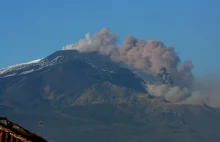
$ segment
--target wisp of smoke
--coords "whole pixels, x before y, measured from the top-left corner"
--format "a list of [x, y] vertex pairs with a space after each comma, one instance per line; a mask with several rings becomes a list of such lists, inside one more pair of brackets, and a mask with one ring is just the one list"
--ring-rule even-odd
[[[204, 90], [200, 87], [205, 88], [205, 86], [210, 89], [210, 85], [200, 81], [196, 81], [192, 73], [193, 66], [192, 61], [188, 60], [184, 61], [181, 65], [181, 60], [174, 47], [170, 46], [165, 46], [161, 41], [155, 40], [147, 40], [137, 39], [131, 35], [127, 36], [121, 46], [117, 46], [118, 37], [112, 32], [108, 28], [103, 28], [92, 36], [88, 32], [85, 39], [80, 39], [77, 43], [68, 45], [62, 48], [65, 50], [76, 50], [80, 52], [99, 52], [100, 54], [109, 56], [113, 61], [122, 62], [129, 66], [129, 67], [140, 71], [145, 74], [150, 74], [155, 76], [162, 67], [166, 67], [167, 71], [172, 77], [175, 86], [169, 86], [165, 84], [158, 85], [152, 84], [147, 84], [147, 88], [150, 93], [155, 96], [163, 97], [171, 102], [181, 102], [195, 104], [201, 104], [205, 103], [214, 106], [220, 106], [220, 101], [219, 103], [220, 97], [219, 91], [220, 85], [216, 89], [207, 90], [209, 89]], [[202, 85], [198, 86], [199, 82]]]

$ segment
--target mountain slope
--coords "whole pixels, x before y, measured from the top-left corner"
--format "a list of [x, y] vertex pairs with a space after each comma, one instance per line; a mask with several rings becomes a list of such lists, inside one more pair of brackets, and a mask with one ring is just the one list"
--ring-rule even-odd
[[[51, 104], [51, 107], [57, 107], [58, 103], [67, 103], [66, 105], [72, 104], [79, 95], [91, 87], [96, 84], [101, 84], [105, 82], [110, 82], [111, 84], [129, 88], [141, 92], [145, 92], [145, 89], [143, 85], [143, 81], [134, 74], [129, 70], [120, 66], [106, 58], [96, 53], [81, 54], [75, 51], [59, 51], [33, 64], [26, 64], [22, 65], [22, 68], [16, 68], [0, 75], [2, 76], [1, 81], [0, 79], [1, 89], [0, 101], [3, 102], [9, 101], [12, 105], [16, 105], [16, 108], [22, 107], [22, 109], [28, 108], [32, 111], [33, 107], [36, 107], [40, 102], [43, 104], [48, 104], [48, 102], [56, 104]], [[31, 69], [33, 71], [26, 74], [21, 74], [21, 72], [26, 72]], [[8, 74], [12, 74], [17, 74], [9, 77]], [[34, 68], [30, 68], [31, 65]]]

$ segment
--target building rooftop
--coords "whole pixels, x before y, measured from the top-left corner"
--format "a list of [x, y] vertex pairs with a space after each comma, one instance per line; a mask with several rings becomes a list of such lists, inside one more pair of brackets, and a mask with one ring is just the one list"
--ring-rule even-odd
[[48, 142], [39, 136], [31, 132], [16, 124], [10, 121], [5, 117], [0, 117], [0, 142], [4, 142], [8, 141], [13, 142]]

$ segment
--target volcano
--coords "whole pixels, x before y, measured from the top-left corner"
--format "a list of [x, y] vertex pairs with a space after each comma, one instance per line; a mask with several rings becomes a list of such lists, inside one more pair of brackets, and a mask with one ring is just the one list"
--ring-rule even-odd
[[[176, 103], [172, 103], [161, 98], [152, 96], [146, 88], [146, 81], [123, 64], [118, 62], [113, 62], [108, 56], [104, 56], [96, 52], [81, 53], [75, 50], [61, 50], [41, 59], [0, 69], [0, 108], [1, 116], [5, 116], [14, 121], [37, 133], [41, 131], [44, 136], [55, 141], [62, 141], [99, 142], [103, 141], [110, 142], [114, 141], [127, 142], [143, 142], [147, 141], [152, 142], [168, 142], [172, 141], [181, 142], [191, 141], [196, 142], [220, 142], [220, 114], [219, 109], [214, 108], [204, 105], [193, 105]], [[40, 120], [43, 120], [44, 126], [41, 130], [36, 123]]]

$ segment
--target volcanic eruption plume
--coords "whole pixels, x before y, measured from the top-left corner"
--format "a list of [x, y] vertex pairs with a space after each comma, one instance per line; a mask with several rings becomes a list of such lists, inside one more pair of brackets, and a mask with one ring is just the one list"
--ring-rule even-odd
[[[181, 64], [181, 60], [174, 47], [164, 45], [164, 43], [158, 40], [146, 40], [138, 39], [130, 35], [126, 37], [122, 45], [120, 46], [117, 45], [118, 38], [115, 33], [111, 32], [108, 28], [103, 28], [92, 36], [88, 33], [86, 35], [86, 39], [80, 39], [77, 43], [68, 45], [62, 48], [65, 50], [76, 50], [80, 52], [98, 52], [103, 55], [109, 56], [112, 60], [116, 62], [120, 62], [126, 64], [130, 68], [142, 72], [143, 74], [155, 76], [157, 75], [161, 68], [166, 68], [166, 74], [172, 78], [172, 86], [165, 84], [147, 84], [147, 88], [152, 95], [160, 97], [163, 97], [169, 101], [174, 102], [196, 103], [197, 104], [207, 103], [213, 106], [212, 99], [210, 99], [213, 93], [202, 90], [195, 90], [199, 88], [194, 88], [196, 82], [194, 76], [193, 78], [192, 70], [194, 66], [191, 60], [187, 60], [182, 63]], [[217, 106], [220, 105], [220, 103], [213, 103]], [[216, 97], [216, 91], [214, 94]], [[220, 92], [219, 89], [217, 92]]]

